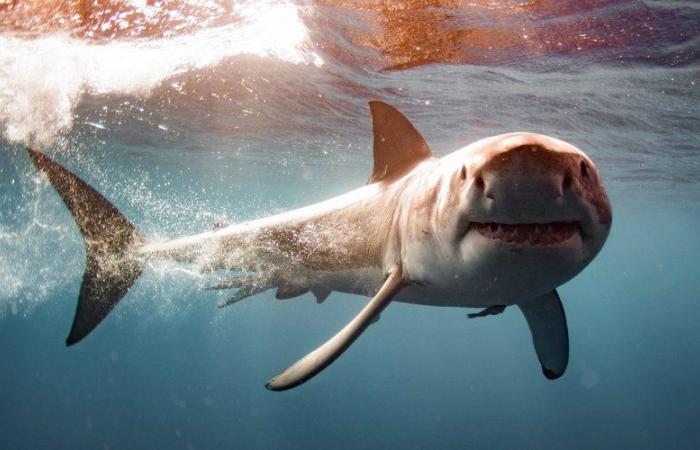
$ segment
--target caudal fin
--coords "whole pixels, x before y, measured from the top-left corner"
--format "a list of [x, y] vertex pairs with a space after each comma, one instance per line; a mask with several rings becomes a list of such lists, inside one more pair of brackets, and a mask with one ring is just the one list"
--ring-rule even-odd
[[71, 330], [66, 342], [68, 346], [77, 343], [90, 333], [110, 312], [140, 275], [143, 269], [143, 262], [134, 257], [133, 252], [136, 246], [144, 242], [143, 237], [125, 217], [104, 197], [75, 175], [45, 155], [35, 150], [27, 148], [29, 155], [38, 169], [44, 173], [63, 200], [73, 217], [82, 234], [86, 249], [86, 267], [82, 282], [76, 313]]

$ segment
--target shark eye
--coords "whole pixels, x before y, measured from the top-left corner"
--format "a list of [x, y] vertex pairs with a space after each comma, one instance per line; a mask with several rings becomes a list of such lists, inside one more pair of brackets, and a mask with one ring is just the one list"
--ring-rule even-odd
[[461, 170], [460, 171], [460, 176], [461, 180], [466, 180], [467, 174], [467, 170], [465, 166], [462, 166]]

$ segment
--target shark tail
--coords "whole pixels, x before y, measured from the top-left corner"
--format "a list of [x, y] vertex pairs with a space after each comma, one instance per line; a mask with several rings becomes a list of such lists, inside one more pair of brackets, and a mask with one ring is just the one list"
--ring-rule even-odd
[[70, 346], [80, 341], [101, 323], [125, 294], [140, 275], [144, 267], [144, 261], [136, 256], [134, 250], [145, 242], [141, 234], [109, 201], [78, 177], [47, 156], [30, 148], [26, 150], [38, 169], [45, 174], [71, 213], [84, 239], [86, 250], [86, 268], [84, 273], [74, 320], [65, 345]]

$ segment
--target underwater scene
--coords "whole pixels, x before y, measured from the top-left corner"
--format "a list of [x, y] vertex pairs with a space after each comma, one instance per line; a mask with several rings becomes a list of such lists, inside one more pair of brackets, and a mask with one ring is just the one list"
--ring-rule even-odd
[[692, 1], [418, 0], [377, 1], [229, 0], [0, 1], [0, 449], [700, 449], [700, 50], [700, 3]]

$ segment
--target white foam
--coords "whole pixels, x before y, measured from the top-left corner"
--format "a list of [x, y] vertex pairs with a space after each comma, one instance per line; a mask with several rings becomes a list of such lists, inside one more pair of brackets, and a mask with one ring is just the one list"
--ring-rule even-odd
[[146, 96], [165, 79], [186, 71], [213, 65], [228, 57], [244, 54], [275, 58], [295, 64], [324, 64], [319, 56], [307, 47], [308, 31], [300, 18], [298, 8], [290, 3], [268, 1], [237, 5], [235, 10], [243, 19], [238, 23], [167, 39], [119, 41], [97, 44], [59, 34], [30, 39], [0, 35], [0, 121], [4, 137], [12, 142], [37, 143], [48, 143], [60, 132], [70, 128], [73, 123], [73, 109], [82, 93], [103, 94], [115, 93], [140, 96]]

